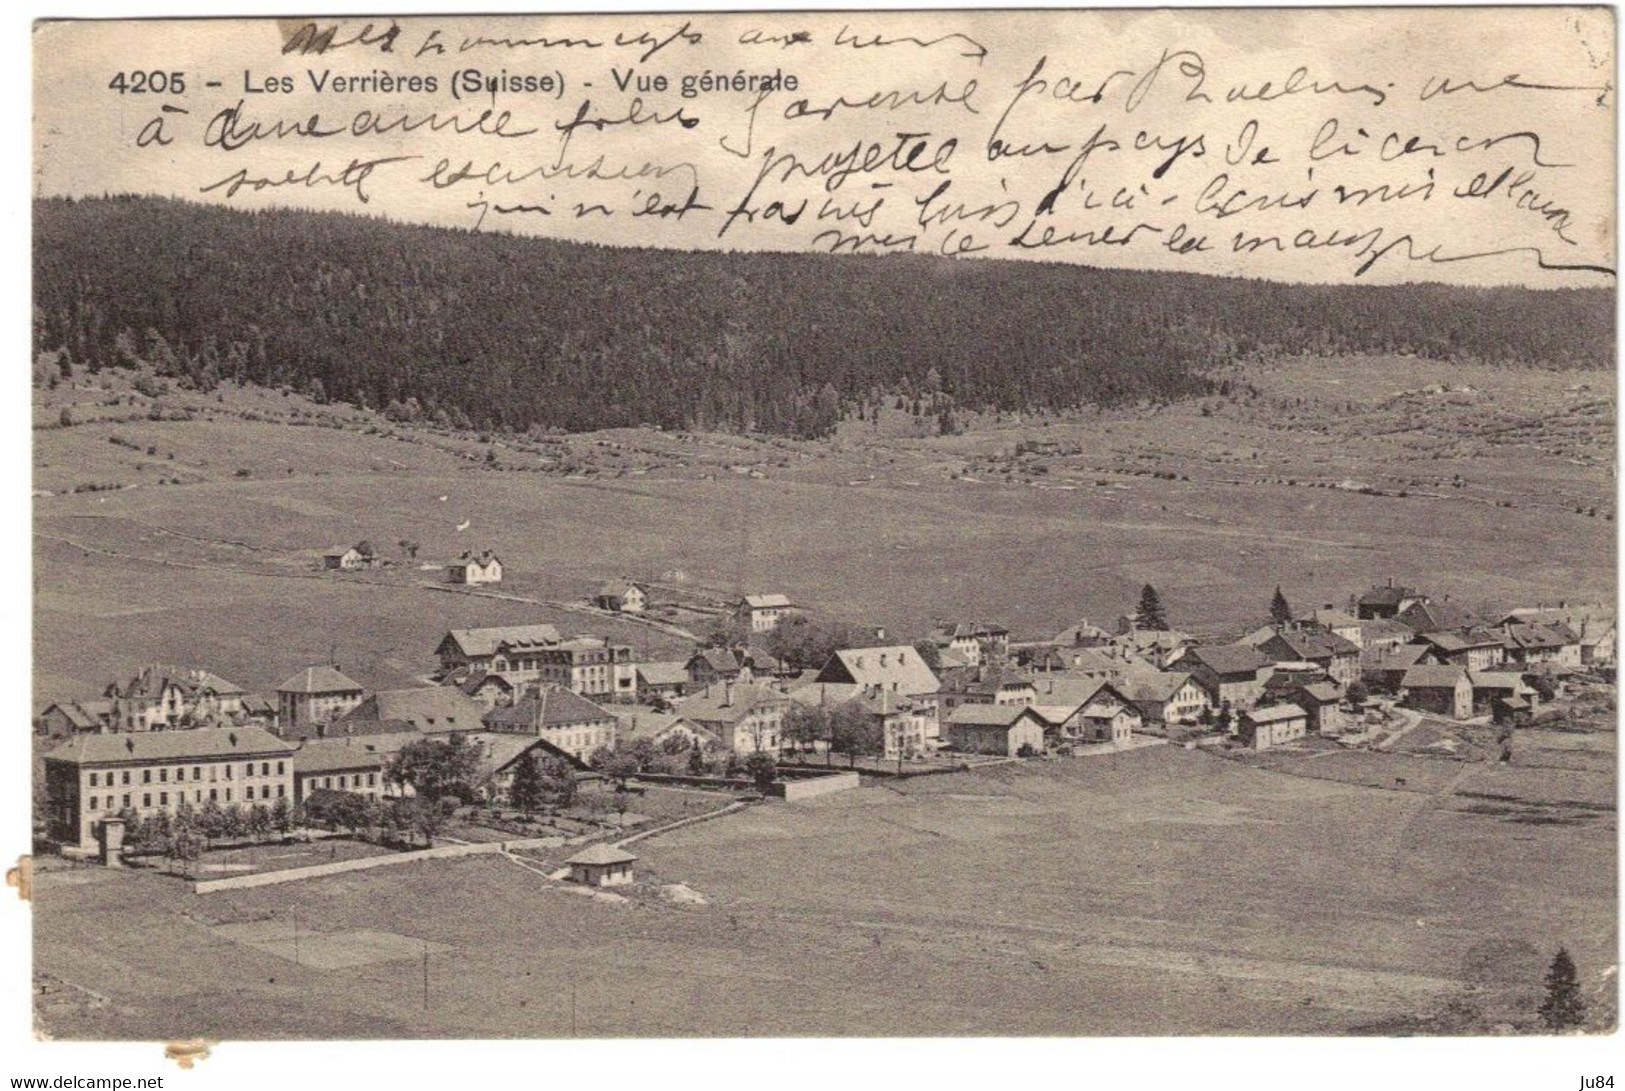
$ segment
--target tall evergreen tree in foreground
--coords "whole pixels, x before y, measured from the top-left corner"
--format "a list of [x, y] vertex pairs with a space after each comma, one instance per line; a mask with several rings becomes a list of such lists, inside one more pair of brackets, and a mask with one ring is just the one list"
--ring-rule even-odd
[[1548, 1029], [1558, 1032], [1576, 1029], [1583, 1025], [1584, 1003], [1580, 993], [1575, 964], [1565, 948], [1560, 947], [1550, 965], [1545, 979], [1546, 995], [1539, 1008], [1540, 1019]]
[[540, 770], [532, 752], [527, 751], [516, 761], [509, 789], [509, 804], [526, 815], [533, 813], [540, 802], [542, 791]]
[[1169, 628], [1163, 605], [1155, 588], [1147, 583], [1142, 589], [1136, 613], [1136, 622], [1140, 628], [1153, 630], [1164, 630]]
[[1292, 610], [1279, 584], [1275, 589], [1270, 608], [1270, 615], [1273, 623], [1280, 625], [1284, 625], [1292, 620]]

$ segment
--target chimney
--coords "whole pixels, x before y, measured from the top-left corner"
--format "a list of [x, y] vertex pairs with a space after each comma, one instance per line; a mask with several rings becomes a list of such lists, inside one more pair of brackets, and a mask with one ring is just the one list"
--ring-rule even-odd
[[728, 707], [732, 705], [733, 685], [731, 681], [724, 681], [724, 697], [722, 703], [723, 707]]

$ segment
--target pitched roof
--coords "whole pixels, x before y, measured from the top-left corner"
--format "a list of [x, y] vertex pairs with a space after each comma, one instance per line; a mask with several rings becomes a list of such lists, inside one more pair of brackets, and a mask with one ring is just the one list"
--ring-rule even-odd
[[1243, 717], [1250, 722], [1256, 724], [1270, 723], [1299, 718], [1306, 718], [1308, 713], [1300, 706], [1293, 703], [1284, 704], [1254, 709], [1243, 713]]
[[200, 760], [268, 755], [283, 756], [293, 753], [295, 747], [261, 728], [250, 726], [150, 732], [75, 735], [45, 755], [48, 759], [80, 764], [94, 764], [127, 762], [144, 763], [178, 760]]
[[1047, 676], [1034, 682], [1036, 693], [1036, 703], [1052, 707], [1069, 706], [1076, 708], [1086, 705], [1102, 692], [1108, 690], [1124, 702], [1129, 699], [1125, 691], [1111, 682], [1104, 680]]
[[915, 649], [907, 645], [894, 645], [837, 650], [818, 675], [820, 681], [852, 682], [866, 688], [879, 686], [912, 695], [935, 693], [939, 688], [939, 680]]
[[1335, 683], [1328, 681], [1319, 681], [1297, 686], [1297, 691], [1308, 695], [1320, 703], [1327, 704], [1339, 702], [1342, 695], [1341, 691]]
[[1509, 624], [1504, 629], [1507, 646], [1529, 648], [1552, 648], [1578, 643], [1580, 638], [1569, 626], [1561, 622], [1532, 624], [1520, 623]]
[[1364, 623], [1347, 612], [1328, 605], [1324, 605], [1301, 614], [1298, 621], [1315, 624], [1327, 629], [1358, 627]]
[[684, 685], [688, 679], [686, 668], [686, 663], [678, 661], [657, 661], [640, 663], [636, 667], [636, 672], [642, 679], [645, 684], [656, 686], [661, 685]]
[[959, 673], [943, 688], [950, 692], [955, 691], [979, 695], [993, 695], [1007, 688], [1031, 687], [1035, 684], [1027, 675], [1007, 667], [990, 668], [973, 668], [970, 672]]
[[1402, 678], [1401, 687], [1406, 689], [1427, 688], [1454, 688], [1458, 682], [1468, 677], [1461, 666], [1420, 664], [1408, 668]]
[[1424, 633], [1454, 629], [1466, 629], [1476, 624], [1479, 620], [1467, 610], [1454, 603], [1446, 601], [1415, 602], [1400, 614], [1400, 619], [1418, 633]]
[[478, 671], [471, 674], [456, 684], [458, 689], [471, 697], [480, 691], [488, 683], [494, 685], [498, 688], [511, 692], [514, 687], [502, 674]]
[[1063, 630], [1052, 639], [1051, 643], [1060, 646], [1074, 646], [1084, 640], [1109, 641], [1114, 634], [1086, 619], [1081, 620]]
[[786, 595], [777, 593], [767, 594], [747, 594], [743, 596], [742, 601], [749, 609], [781, 609], [788, 608], [793, 605], [791, 601]]
[[620, 848], [602, 842], [590, 846], [567, 859], [565, 864], [590, 865], [609, 865], [635, 862], [638, 857]]
[[955, 708], [946, 723], [954, 725], [1009, 727], [1025, 716], [1040, 717], [1027, 705], [999, 705], [984, 703], [966, 703]]
[[1486, 689], [1520, 691], [1524, 685], [1521, 674], [1510, 672], [1469, 672], [1468, 677], [1474, 689]]
[[1437, 631], [1420, 633], [1419, 639], [1438, 648], [1447, 653], [1452, 653], [1480, 647], [1498, 646], [1503, 644], [1503, 637], [1486, 630], [1469, 630], [1465, 631]]
[[1430, 650], [1427, 645], [1415, 643], [1407, 643], [1392, 647], [1374, 647], [1365, 649], [1362, 653], [1362, 670], [1402, 670], [1416, 665]]
[[492, 709], [484, 714], [483, 724], [488, 727], [530, 732], [612, 719], [612, 714], [604, 708], [564, 687], [550, 685], [541, 687], [534, 693], [526, 695], [509, 706]]
[[396, 733], [421, 734], [411, 722], [403, 720], [351, 720], [343, 717], [327, 723], [311, 723], [281, 724], [276, 731], [284, 739], [295, 742], [315, 738], [338, 738], [346, 736], [365, 736]]
[[351, 769], [381, 768], [398, 751], [422, 736], [414, 732], [396, 732], [384, 734], [362, 735], [306, 740], [293, 755], [294, 771], [298, 774], [319, 774]]
[[633, 589], [641, 591], [641, 586], [633, 581], [627, 580], [613, 580], [600, 585], [597, 593], [598, 597], [613, 597], [618, 598], [623, 596]]
[[1136, 701], [1143, 700], [1159, 702], [1167, 702], [1190, 681], [1191, 675], [1187, 672], [1143, 672], [1130, 675], [1127, 684], [1130, 699]]
[[1226, 645], [1203, 645], [1192, 648], [1186, 654], [1187, 659], [1194, 658], [1220, 675], [1237, 674], [1254, 674], [1268, 664], [1268, 660], [1255, 648], [1240, 644]]
[[775, 689], [751, 683], [712, 684], [704, 690], [685, 699], [677, 708], [681, 719], [704, 723], [736, 723], [759, 707], [788, 701], [787, 695]]
[[1274, 641], [1283, 644], [1296, 659], [1304, 660], [1359, 655], [1360, 648], [1347, 639], [1333, 632], [1290, 628], [1277, 632], [1274, 637], [1262, 642], [1266, 646]]
[[738, 673], [742, 665], [737, 654], [733, 649], [724, 647], [707, 647], [696, 651], [685, 665], [685, 670], [697, 660], [701, 661], [715, 673], [729, 675]]
[[851, 683], [831, 683], [814, 681], [794, 688], [788, 691], [787, 696], [799, 704], [815, 706], [820, 705], [832, 706], [844, 703], [861, 695], [864, 691], [861, 687]]
[[513, 644], [552, 645], [560, 642], [560, 634], [556, 627], [550, 624], [521, 625], [449, 630], [441, 643], [450, 641], [467, 657], [481, 657], [493, 655], [500, 644], [505, 641]]
[[328, 664], [308, 667], [287, 679], [276, 688], [279, 693], [311, 694], [321, 694], [345, 692], [361, 692], [363, 687]]
[[1414, 588], [1390, 584], [1373, 586], [1359, 597], [1358, 604], [1368, 606], [1389, 606], [1396, 607], [1406, 599], [1416, 597], [1417, 593]]
[[417, 730], [427, 733], [478, 730], [484, 708], [456, 686], [427, 686], [377, 691], [344, 716], [345, 720], [356, 722], [397, 720], [411, 723]]

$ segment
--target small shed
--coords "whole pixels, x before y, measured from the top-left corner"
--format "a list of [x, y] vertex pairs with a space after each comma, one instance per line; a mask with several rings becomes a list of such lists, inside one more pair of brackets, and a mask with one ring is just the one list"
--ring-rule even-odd
[[632, 865], [638, 858], [634, 855], [611, 845], [600, 843], [591, 846], [565, 861], [569, 868], [569, 881], [591, 886], [610, 886], [631, 884], [634, 879]]

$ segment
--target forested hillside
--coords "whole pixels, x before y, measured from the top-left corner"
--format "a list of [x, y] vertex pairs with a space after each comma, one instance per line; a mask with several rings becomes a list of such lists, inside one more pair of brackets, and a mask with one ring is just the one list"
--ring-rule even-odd
[[477, 427], [590, 429], [638, 424], [824, 434], [840, 416], [884, 396], [924, 394], [969, 409], [1030, 409], [1180, 398], [1212, 390], [1215, 365], [1257, 354], [1410, 352], [1432, 357], [1561, 368], [1613, 366], [1612, 291], [1316, 286], [1003, 261], [632, 250], [390, 223], [370, 218], [292, 211], [249, 213], [151, 198], [35, 202], [35, 346], [92, 369], [143, 363], [203, 389], [226, 377]]

